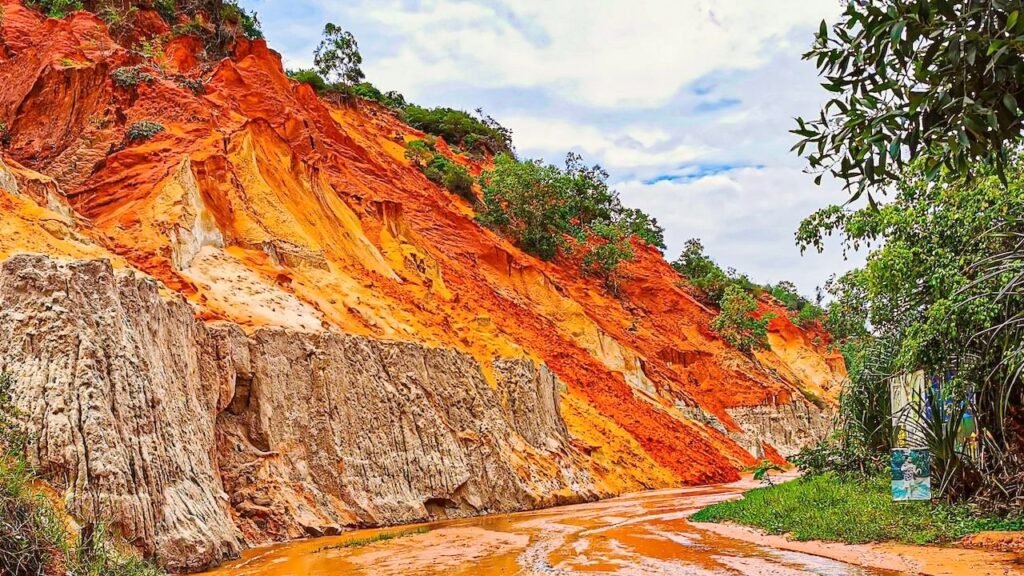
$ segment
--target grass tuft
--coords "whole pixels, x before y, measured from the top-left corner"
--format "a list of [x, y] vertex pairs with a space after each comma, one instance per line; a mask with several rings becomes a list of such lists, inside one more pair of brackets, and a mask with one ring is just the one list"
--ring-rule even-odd
[[355, 548], [366, 546], [371, 544], [419, 534], [424, 534], [431, 530], [427, 527], [420, 527], [416, 528], [395, 532], [383, 532], [370, 536], [350, 540], [334, 545], [321, 547], [315, 551], [319, 552], [336, 549]]
[[828, 473], [747, 492], [742, 500], [715, 504], [698, 512], [691, 519], [698, 522], [733, 522], [757, 528], [773, 534], [784, 534], [797, 541], [816, 540], [836, 541], [854, 544], [883, 541], [895, 541], [910, 544], [922, 544], [952, 541], [973, 533], [989, 530], [1024, 530], [1024, 517], [1007, 519], [979, 516], [966, 505], [934, 505], [928, 502], [895, 502], [891, 500], [889, 479], [885, 477], [866, 478]]

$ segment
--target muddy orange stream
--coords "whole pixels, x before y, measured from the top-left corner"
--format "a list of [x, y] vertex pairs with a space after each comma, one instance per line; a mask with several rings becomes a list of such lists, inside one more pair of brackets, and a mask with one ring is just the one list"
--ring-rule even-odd
[[[414, 533], [405, 528], [352, 532], [336, 537], [328, 537], [251, 550], [240, 559], [207, 574], [220, 576], [349, 575], [363, 576], [413, 575], [418, 576], [608, 575], [639, 576], [672, 575], [714, 576], [739, 574], [785, 576], [816, 575], [831, 576], [896, 574], [892, 572], [863, 568], [802, 553], [788, 552], [720, 536], [687, 523], [686, 517], [701, 506], [736, 496], [741, 487], [734, 485], [649, 492], [593, 503], [538, 511], [429, 524], [428, 532]], [[403, 533], [407, 535], [358, 547], [343, 547], [344, 543], [383, 533]]]

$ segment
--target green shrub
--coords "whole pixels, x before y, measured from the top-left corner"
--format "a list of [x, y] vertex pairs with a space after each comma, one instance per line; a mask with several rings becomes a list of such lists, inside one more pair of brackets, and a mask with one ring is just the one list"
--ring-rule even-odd
[[818, 306], [809, 302], [803, 304], [796, 316], [793, 320], [798, 326], [803, 327], [809, 326], [815, 322], [819, 322], [824, 318], [825, 314], [824, 310]]
[[618, 215], [618, 219], [624, 229], [630, 234], [635, 235], [649, 244], [658, 248], [663, 252], [666, 248], [664, 240], [664, 228], [658, 224], [657, 220], [639, 209], [623, 207]]
[[83, 10], [83, 4], [81, 0], [26, 0], [26, 6], [40, 11], [50, 18], [60, 19], [75, 11]]
[[723, 297], [726, 287], [731, 285], [731, 280], [713, 260], [704, 253], [704, 246], [699, 239], [693, 238], [686, 241], [684, 249], [680, 255], [671, 265], [679, 273], [688, 278], [693, 285], [705, 295], [705, 302], [709, 304], [717, 304]]
[[227, 1], [223, 3], [220, 15], [222, 22], [237, 25], [241, 30], [244, 36], [251, 40], [256, 40], [263, 39], [264, 37], [258, 17], [255, 11], [251, 14], [234, 1]]
[[478, 110], [479, 118], [473, 116], [464, 111], [441, 107], [429, 109], [412, 104], [404, 108], [402, 118], [407, 124], [428, 134], [444, 138], [447, 143], [472, 153], [494, 154], [503, 153], [512, 153], [511, 131], [503, 127], [490, 117]]
[[473, 191], [473, 179], [469, 174], [465, 167], [449, 159], [436, 151], [433, 143], [416, 140], [408, 143], [406, 152], [406, 156], [414, 166], [418, 167], [428, 179], [442, 186], [473, 204], [479, 201]]
[[110, 75], [115, 85], [121, 88], [131, 88], [143, 83], [152, 83], [156, 79], [140, 65], [117, 68], [112, 71]]
[[503, 152], [495, 158], [495, 168], [480, 175], [480, 185], [483, 190], [483, 203], [477, 215], [479, 221], [507, 237], [523, 250], [548, 261], [561, 253], [580, 252], [583, 273], [603, 278], [606, 287], [613, 293], [617, 292], [619, 265], [635, 256], [632, 243], [634, 238], [648, 242], [662, 242], [662, 231], [655, 220], [638, 210], [624, 207], [617, 193], [608, 187], [608, 174], [598, 166], [587, 166], [579, 155], [570, 154], [566, 157], [564, 170], [537, 160], [521, 162]]
[[313, 89], [319, 93], [326, 92], [329, 88], [328, 84], [319, 73], [312, 69], [299, 69], [297, 70], [288, 70], [287, 74], [291, 79], [301, 83], [310, 85]]
[[797, 466], [806, 476], [811, 476], [829, 473], [835, 473], [847, 475], [856, 474], [865, 477], [877, 476], [888, 470], [889, 462], [889, 454], [880, 452], [859, 450], [852, 444], [831, 439], [822, 441], [815, 445], [803, 448], [797, 455], [790, 457], [790, 461]]
[[584, 247], [584, 255], [582, 261], [584, 272], [602, 279], [607, 289], [614, 294], [618, 294], [619, 286], [618, 269], [621, 262], [634, 259], [634, 252], [630, 241], [631, 231], [626, 228], [609, 223], [598, 222], [592, 228], [593, 237]]
[[496, 156], [493, 170], [486, 172], [481, 178], [484, 195], [484, 206], [477, 218], [486, 225], [496, 229], [525, 251], [546, 260], [550, 260], [569, 247], [566, 237], [571, 228], [566, 208], [568, 191], [566, 176], [557, 168], [535, 160], [520, 162], [509, 155], [503, 153]]
[[798, 293], [795, 284], [789, 281], [782, 281], [772, 286], [768, 286], [769, 292], [789, 310], [791, 320], [799, 326], [806, 327], [817, 321], [824, 319], [825, 313], [823, 309]]
[[125, 134], [126, 138], [130, 141], [147, 140], [160, 133], [165, 131], [164, 126], [156, 122], [146, 120], [134, 123], [128, 129]]
[[483, 205], [478, 214], [478, 220], [509, 238], [524, 251], [546, 260], [580, 250], [583, 272], [603, 278], [607, 287], [615, 293], [617, 286], [617, 270], [620, 262], [634, 258], [632, 239], [660, 241], [661, 229], [653, 219], [639, 211], [623, 207], [618, 194], [607, 185], [608, 174], [598, 166], [586, 166], [578, 155], [568, 154], [564, 170], [537, 160], [520, 162], [508, 154], [500, 153], [495, 158], [493, 169], [484, 173], [480, 179], [483, 192]]
[[759, 319], [752, 316], [758, 310], [756, 300], [751, 295], [739, 287], [731, 285], [726, 288], [720, 303], [720, 312], [712, 323], [712, 328], [722, 336], [724, 340], [739, 350], [748, 353], [760, 349], [768, 349], [767, 326], [774, 315], [766, 314]]
[[119, 7], [107, 6], [100, 10], [97, 14], [105, 23], [109, 31], [114, 34], [123, 31], [128, 24], [138, 11], [138, 7], [132, 6], [126, 10]]
[[407, 106], [407, 102], [402, 94], [396, 91], [382, 92], [372, 84], [368, 82], [362, 82], [353, 86], [353, 91], [355, 95], [363, 99], [375, 101], [387, 107], [397, 110], [402, 110]]
[[176, 75], [174, 78], [175, 83], [183, 88], [184, 88], [196, 95], [204, 94], [206, 85], [202, 79], [198, 78], [192, 78], [182, 75]]

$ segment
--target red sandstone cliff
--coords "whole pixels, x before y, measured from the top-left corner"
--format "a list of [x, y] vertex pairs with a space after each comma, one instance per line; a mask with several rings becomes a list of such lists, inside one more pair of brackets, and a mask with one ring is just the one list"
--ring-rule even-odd
[[[22, 402], [37, 427], [81, 387], [103, 381], [78, 414], [97, 409], [108, 427], [153, 411], [153, 420], [179, 431], [143, 447], [123, 441], [124, 457], [111, 459], [110, 475], [145, 466], [120, 460], [145, 459], [192, 434], [206, 440], [195, 453], [162, 455], [166, 477], [200, 487], [169, 492], [158, 482], [143, 490], [96, 476], [76, 453], [121, 443], [132, 431], [112, 435], [71, 425], [35, 456], [87, 509], [108, 511], [141, 547], [187, 569], [214, 562], [244, 545], [365, 524], [511, 509], [671, 485], [730, 480], [759, 457], [790, 453], [822, 432], [826, 419], [806, 397], [827, 397], [845, 374], [841, 359], [825, 350], [820, 333], [798, 329], [781, 313], [770, 325], [771, 350], [749, 357], [729, 347], [708, 327], [715, 313], [691, 298], [682, 280], [654, 249], [639, 247], [616, 298], [572, 266], [535, 259], [475, 222], [470, 205], [429, 181], [404, 158], [404, 142], [424, 136], [372, 102], [330, 105], [284, 75], [279, 57], [262, 42], [237, 41], [229, 58], [210, 63], [197, 39], [172, 35], [157, 19], [145, 20], [158, 39], [149, 59], [114, 40], [101, 20], [83, 11], [62, 20], [47, 19], [12, 0], [4, 0], [0, 32], [0, 120], [8, 127], [0, 161], [0, 260], [25, 252], [45, 254], [49, 260], [17, 260], [0, 279], [0, 296], [7, 304], [0, 326], [17, 336], [0, 346], [0, 366], [25, 381]], [[116, 316], [137, 305], [138, 289], [117, 288], [130, 271], [157, 279], [173, 313], [147, 303], [124, 335], [150, 364], [83, 378], [71, 333], [62, 333], [59, 350], [32, 345], [42, 326], [60, 332], [61, 320], [24, 330], [41, 311], [18, 290], [50, 291], [72, 280], [117, 294], [96, 309], [69, 292], [53, 305], [88, 325], [89, 314]], [[407, 373], [410, 357], [441, 355], [437, 383], [425, 372], [411, 392], [396, 374], [353, 379], [359, 368], [344, 354], [379, 347], [370, 364]], [[400, 442], [375, 437], [384, 428], [407, 425], [417, 430], [406, 467], [440, 466], [417, 480], [394, 484], [403, 471], [373, 460], [402, 458]], [[128, 381], [136, 392], [196, 395], [207, 399], [164, 412], [113, 393]], [[120, 89], [110, 72], [127, 65], [144, 65], [155, 81]], [[142, 120], [160, 122], [166, 130], [145, 142], [126, 141], [125, 128]], [[53, 262], [110, 259], [119, 281], [89, 267], [87, 275]], [[193, 497], [211, 529], [204, 533], [181, 510]], [[133, 363], [131, 356], [99, 346], [94, 354], [104, 362]], [[77, 342], [108, 338], [114, 328], [91, 326]], [[359, 401], [372, 402], [373, 423], [356, 423]], [[148, 339], [166, 348], [180, 346], [186, 360], [139, 343]], [[188, 383], [167, 384], [164, 370], [182, 370]], [[224, 360], [233, 357], [230, 371], [194, 368]], [[33, 265], [47, 270], [46, 281], [30, 282]], [[180, 78], [203, 81], [200, 94], [188, 89]], [[220, 349], [207, 330], [232, 336]], [[316, 451], [332, 455], [331, 463], [310, 455]]]

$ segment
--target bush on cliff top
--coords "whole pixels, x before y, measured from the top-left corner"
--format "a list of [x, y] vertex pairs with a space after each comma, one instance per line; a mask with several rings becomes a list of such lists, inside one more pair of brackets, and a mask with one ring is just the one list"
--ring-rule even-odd
[[607, 185], [608, 174], [599, 166], [586, 166], [579, 155], [568, 154], [564, 169], [535, 160], [519, 161], [503, 152], [495, 158], [494, 168], [482, 174], [483, 205], [478, 215], [479, 221], [508, 237], [523, 250], [548, 261], [561, 254], [580, 253], [584, 273], [601, 277], [610, 289], [616, 290], [619, 263], [634, 258], [631, 241], [635, 237], [659, 247], [663, 247], [662, 230], [655, 220], [640, 212], [623, 207], [616, 192]]
[[479, 201], [473, 191], [473, 180], [466, 168], [437, 152], [433, 143], [420, 140], [416, 140], [408, 143], [405, 155], [414, 166], [418, 167], [428, 179], [442, 186], [473, 204]]
[[502, 126], [493, 118], [485, 114], [478, 108], [476, 117], [464, 111], [445, 107], [439, 107], [430, 109], [411, 104], [403, 109], [401, 117], [405, 123], [426, 133], [444, 138], [446, 142], [471, 153], [480, 154], [484, 153], [492, 155], [502, 153], [511, 154], [513, 150], [510, 130]]
[[59, 573], [70, 576], [158, 576], [164, 573], [141, 560], [128, 550], [125, 544], [116, 540], [102, 523], [85, 521], [79, 534], [71, 533], [63, 515], [45, 495], [35, 487], [39, 480], [24, 454], [30, 438], [20, 425], [20, 415], [13, 403], [13, 380], [9, 374], [0, 373], [0, 574], [15, 576], [34, 576]]
[[737, 286], [727, 286], [720, 302], [720, 312], [712, 323], [712, 328], [718, 333], [731, 345], [743, 352], [749, 353], [758, 350], [770, 349], [767, 337], [767, 325], [775, 315], [765, 314], [760, 318], [756, 318], [752, 315], [758, 311], [757, 303], [751, 295]]

